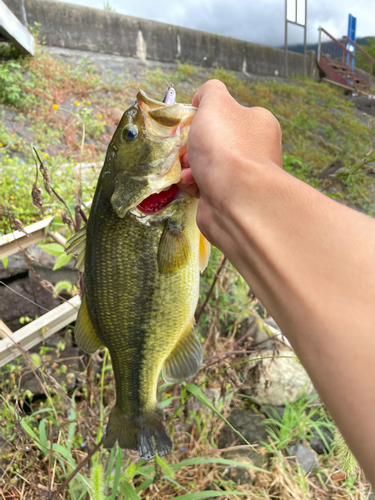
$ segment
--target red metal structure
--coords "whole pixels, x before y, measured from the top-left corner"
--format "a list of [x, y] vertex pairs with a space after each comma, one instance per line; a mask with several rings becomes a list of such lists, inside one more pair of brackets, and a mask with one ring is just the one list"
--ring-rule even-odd
[[[375, 59], [370, 56], [366, 51], [355, 42], [346, 36], [344, 36], [341, 42], [328, 33], [325, 29], [320, 27], [319, 29], [318, 60], [318, 66], [324, 73], [332, 83], [336, 83], [342, 86], [352, 88], [359, 92], [362, 90], [371, 91], [371, 86], [375, 86], [375, 78], [371, 75], [375, 66]], [[350, 45], [356, 47], [356, 55], [349, 49]]]

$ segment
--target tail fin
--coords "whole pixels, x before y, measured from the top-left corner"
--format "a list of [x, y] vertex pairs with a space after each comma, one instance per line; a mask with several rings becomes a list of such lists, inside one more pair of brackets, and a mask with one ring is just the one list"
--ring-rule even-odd
[[107, 426], [105, 439], [103, 446], [106, 448], [112, 448], [118, 439], [119, 447], [132, 450], [138, 450], [142, 459], [149, 460], [155, 457], [155, 448], [160, 456], [170, 453], [172, 449], [172, 442], [170, 437], [166, 428], [163, 409], [157, 406], [154, 410], [143, 415], [135, 419], [130, 419], [125, 416], [120, 409], [115, 405], [111, 412]]

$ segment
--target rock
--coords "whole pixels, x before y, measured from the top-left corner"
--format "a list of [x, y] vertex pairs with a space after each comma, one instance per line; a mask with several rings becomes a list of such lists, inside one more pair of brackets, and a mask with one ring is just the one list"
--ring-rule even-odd
[[320, 173], [319, 178], [325, 178], [330, 176], [336, 173], [339, 169], [344, 168], [344, 162], [341, 160], [336, 160], [333, 162], [326, 168]]
[[[215, 405], [216, 405], [220, 398], [221, 394], [219, 389], [213, 388], [208, 388], [203, 391], [206, 397]], [[203, 407], [205, 407], [201, 401], [194, 397], [195, 398], [189, 398], [187, 402], [188, 408], [188, 410], [196, 413]]]
[[[75, 285], [77, 282], [77, 278], [78, 274], [76, 270], [73, 271], [75, 259], [70, 260], [66, 265], [56, 271], [52, 271], [58, 257], [49, 254], [37, 245], [30, 245], [26, 250], [31, 258], [31, 264], [36, 273], [40, 276], [42, 280], [46, 280], [55, 285], [58, 281], [68, 281]], [[32, 276], [26, 263], [23, 253], [20, 251], [8, 257], [7, 269], [5, 269], [1, 260], [0, 263], [0, 280], [28, 272], [30, 277]]]
[[[43, 355], [43, 363], [46, 369], [49, 373], [60, 385], [64, 385], [68, 391], [73, 391], [77, 385], [80, 371], [84, 368], [80, 361], [78, 347], [73, 346], [57, 335], [53, 335], [57, 343], [61, 342], [66, 346], [59, 356], [57, 348], [49, 348], [48, 352]], [[28, 390], [36, 396], [45, 394], [40, 384], [33, 371], [31, 371], [25, 360], [21, 357], [21, 362], [24, 367], [22, 373], [20, 386], [21, 390]], [[40, 360], [42, 360], [39, 354], [39, 346], [32, 348], [30, 354]], [[39, 374], [39, 378], [44, 379]]]
[[[309, 396], [317, 392], [316, 391], [307, 373], [296, 357], [293, 351], [287, 348], [284, 348], [279, 351], [279, 358], [265, 359], [252, 363], [246, 378], [244, 391], [250, 398], [254, 402], [260, 405], [283, 406], [286, 402], [290, 403], [294, 402], [304, 396]], [[262, 351], [262, 356], [276, 356], [273, 350]], [[249, 359], [259, 357], [259, 353], [254, 353]]]
[[285, 410], [285, 406], [262, 406], [260, 409], [264, 415], [265, 415], [269, 418], [278, 419], [281, 423]]
[[[250, 333], [248, 339], [252, 339], [251, 346], [260, 349], [272, 350], [276, 344], [279, 345], [279, 341], [288, 342], [285, 338], [280, 335], [273, 339], [273, 334], [269, 335], [267, 331], [263, 326], [264, 323], [280, 331], [279, 327], [271, 317], [268, 317], [264, 320], [252, 315], [244, 319], [237, 328], [236, 335], [236, 341], [243, 337], [246, 333]], [[224, 330], [223, 336], [226, 332], [226, 330]]]
[[318, 431], [314, 429], [311, 431], [317, 436], [310, 439], [309, 442], [312, 449], [318, 454], [325, 454], [329, 452], [332, 443], [334, 438], [332, 432], [328, 427], [324, 425], [319, 425], [319, 429], [321, 433], [324, 437], [328, 445], [328, 448], [324, 442], [319, 436]]
[[354, 96], [354, 95], [350, 97], [350, 100], [355, 103], [356, 108], [365, 113], [369, 115], [375, 116], [375, 99], [371, 96], [362, 95], [358, 95]]
[[268, 333], [266, 329], [257, 329], [253, 335], [252, 334], [253, 341], [251, 345], [251, 347], [256, 347], [262, 350], [272, 350], [275, 342]]
[[289, 455], [288, 460], [292, 465], [296, 465], [296, 460], [301, 466], [305, 472], [307, 474], [315, 468], [319, 467], [319, 463], [313, 451], [309, 448], [305, 446], [300, 443], [296, 443], [289, 447]]
[[[255, 316], [251, 315], [242, 320], [240, 324], [238, 325], [235, 337], [237, 341], [238, 340], [241, 339], [244, 335], [248, 333], [251, 338], [253, 339], [256, 332], [258, 328], [257, 325]], [[224, 335], [227, 333], [227, 325], [225, 325], [225, 328], [221, 328], [221, 334]]]
[[21, 251], [9, 256], [6, 269], [3, 265], [2, 260], [0, 260], [0, 280], [6, 279], [13, 276], [26, 273], [28, 272], [28, 268], [26, 264], [26, 261]]
[[[23, 325], [19, 321], [21, 317], [28, 317], [34, 319], [44, 314], [48, 311], [59, 305], [60, 301], [38, 283], [35, 279], [27, 278], [15, 281], [8, 286], [19, 294], [13, 292], [4, 286], [0, 286], [0, 317], [9, 328], [13, 331], [20, 329]], [[28, 301], [27, 299], [33, 300], [33, 303]]]
[[[261, 415], [256, 414], [251, 410], [235, 409], [232, 412], [228, 419], [232, 426], [241, 433], [250, 444], [259, 444], [258, 450], [263, 442], [267, 440], [267, 433], [262, 423], [264, 419]], [[224, 458], [250, 463], [257, 467], [261, 467], [269, 461], [270, 454], [266, 453], [260, 453], [248, 448], [232, 450], [222, 454]], [[220, 449], [246, 444], [229, 426], [225, 426], [221, 434], [218, 445]], [[239, 467], [230, 467], [225, 474], [228, 478], [232, 480], [237, 484], [247, 484], [253, 482], [251, 469], [247, 469]]]
[[269, 316], [264, 321], [266, 324], [274, 328], [279, 331], [281, 331], [280, 327], [277, 324], [273, 318]]

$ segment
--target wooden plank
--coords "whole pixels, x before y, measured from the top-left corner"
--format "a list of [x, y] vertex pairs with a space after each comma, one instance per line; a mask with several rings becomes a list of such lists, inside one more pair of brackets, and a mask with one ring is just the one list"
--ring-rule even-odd
[[75, 296], [67, 302], [62, 304], [10, 335], [0, 341], [0, 367], [10, 362], [17, 357], [22, 355], [19, 349], [15, 346], [14, 342], [20, 345], [26, 352], [30, 349], [52, 335], [65, 327], [72, 322], [76, 320], [78, 312], [75, 307], [79, 308], [80, 304], [80, 296]]
[[1, 319], [0, 321], [0, 338], [6, 338], [10, 335], [14, 334], [13, 333], [8, 327]]
[[13, 43], [21, 50], [33, 56], [35, 52], [35, 41], [32, 35], [28, 31], [4, 3], [0, 0], [0, 34], [9, 41]]
[[[8, 256], [18, 251], [20, 246], [24, 248], [44, 240], [48, 235], [63, 246], [65, 246], [66, 241], [64, 237], [58, 233], [50, 233], [47, 228], [55, 216], [50, 217], [37, 222], [24, 228], [25, 231], [29, 236], [23, 232], [18, 230], [0, 237], [0, 259]], [[91, 206], [93, 200], [90, 200], [83, 205], [82, 208], [87, 208]]]
[[28, 237], [24, 232], [18, 230], [1, 237], [0, 238], [0, 259], [11, 255], [19, 250], [19, 247], [25, 248], [33, 244], [43, 241], [46, 237], [46, 229], [54, 218], [52, 216], [24, 228], [29, 235]]

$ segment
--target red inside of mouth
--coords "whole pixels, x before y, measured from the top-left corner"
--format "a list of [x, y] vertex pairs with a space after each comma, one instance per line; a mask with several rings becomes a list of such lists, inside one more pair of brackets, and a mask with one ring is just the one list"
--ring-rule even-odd
[[174, 183], [168, 190], [160, 192], [161, 193], [151, 195], [141, 202], [137, 207], [141, 211], [146, 214], [152, 214], [157, 212], [161, 210], [165, 207], [172, 202], [175, 196], [179, 190], [178, 186]]

